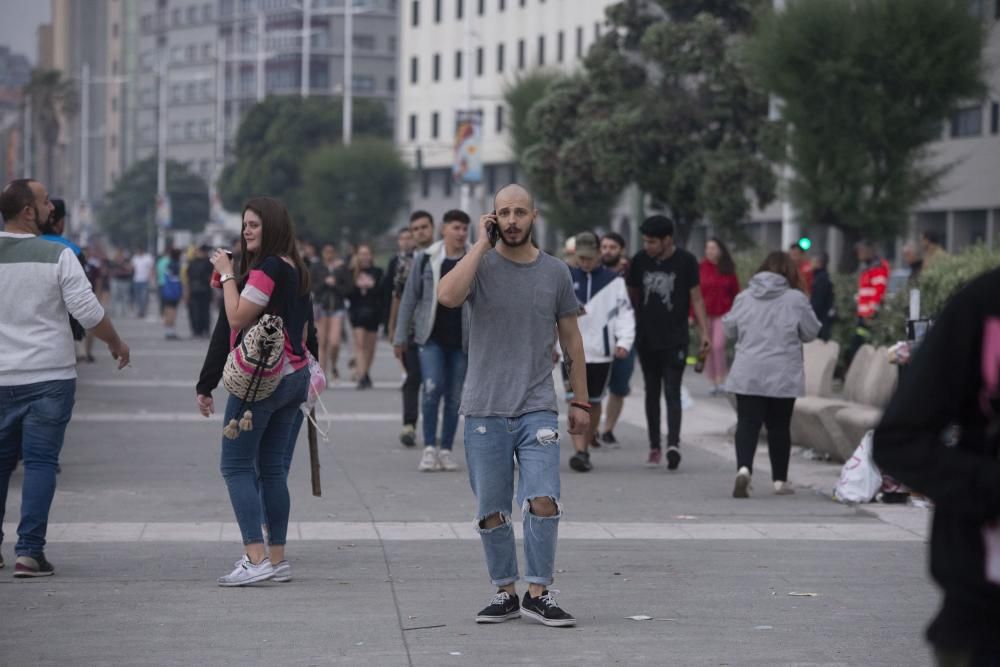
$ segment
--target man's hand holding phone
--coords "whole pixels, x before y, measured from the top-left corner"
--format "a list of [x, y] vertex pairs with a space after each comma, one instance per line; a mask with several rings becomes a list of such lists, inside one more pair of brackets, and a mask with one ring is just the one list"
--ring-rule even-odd
[[493, 212], [481, 216], [480, 221], [478, 243], [487, 243], [490, 247], [494, 247], [500, 235], [499, 224], [495, 209]]

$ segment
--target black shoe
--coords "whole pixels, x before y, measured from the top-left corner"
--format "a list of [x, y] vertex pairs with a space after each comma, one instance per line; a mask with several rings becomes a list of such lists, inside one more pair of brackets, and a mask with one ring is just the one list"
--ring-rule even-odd
[[555, 594], [559, 592], [546, 590], [542, 595], [536, 598], [532, 598], [529, 592], [525, 592], [524, 598], [521, 605], [521, 611], [527, 617], [551, 627], [566, 627], [576, 625], [576, 618], [561, 609], [555, 601]]
[[33, 557], [29, 556], [17, 556], [15, 563], [14, 578], [31, 578], [49, 576], [54, 575], [54, 569], [51, 563], [47, 561], [44, 555], [40, 554]]
[[476, 617], [476, 623], [499, 623], [509, 620], [519, 618], [521, 614], [518, 597], [500, 589], [495, 595], [488, 606], [479, 612]]
[[578, 472], [589, 472], [593, 467], [590, 461], [589, 452], [577, 452], [569, 459], [569, 464], [572, 469]]
[[618, 444], [618, 442], [612, 431], [608, 431], [601, 436], [601, 440], [606, 444], [610, 445], [614, 445]]
[[409, 448], [416, 447], [415, 426], [407, 424], [404, 428], [399, 437], [401, 444]]
[[667, 448], [666, 456], [667, 460], [667, 466], [668, 470], [676, 470], [681, 462], [681, 454], [678, 447], [675, 445]]

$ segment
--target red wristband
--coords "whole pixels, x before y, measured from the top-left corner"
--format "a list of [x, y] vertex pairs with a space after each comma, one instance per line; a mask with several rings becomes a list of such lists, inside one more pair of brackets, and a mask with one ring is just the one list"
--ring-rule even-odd
[[570, 402], [571, 407], [575, 407], [586, 411], [590, 411], [592, 407], [590, 403], [587, 403], [580, 401], [575, 400]]

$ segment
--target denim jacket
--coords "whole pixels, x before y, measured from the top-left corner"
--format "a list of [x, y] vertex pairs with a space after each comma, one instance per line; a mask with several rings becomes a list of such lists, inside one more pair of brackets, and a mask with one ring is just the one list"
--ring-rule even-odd
[[[407, 333], [411, 320], [414, 325], [415, 335], [414, 340], [419, 345], [425, 345], [433, 330], [438, 307], [437, 290], [441, 275], [441, 266], [446, 256], [444, 242], [438, 241], [414, 257], [410, 275], [406, 282], [399, 309], [393, 343], [397, 346], [405, 346], [407, 342]], [[462, 309], [462, 331], [463, 349], [467, 352], [470, 317], [468, 304], [463, 304]]]

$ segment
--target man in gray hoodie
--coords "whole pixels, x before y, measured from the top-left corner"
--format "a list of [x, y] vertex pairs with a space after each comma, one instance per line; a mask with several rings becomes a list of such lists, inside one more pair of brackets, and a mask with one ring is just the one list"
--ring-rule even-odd
[[[458, 423], [458, 415], [467, 364], [468, 334], [468, 306], [449, 308], [438, 303], [437, 288], [440, 279], [452, 269], [466, 253], [470, 218], [464, 211], [452, 210], [443, 215], [442, 240], [433, 244], [415, 257], [401, 300], [393, 341], [395, 354], [402, 362], [406, 343], [406, 333], [412, 322], [419, 351], [423, 386], [422, 411], [423, 415], [424, 451], [417, 470], [425, 472], [440, 470], [453, 471], [459, 469], [451, 454]], [[440, 451], [436, 449], [439, 410], [442, 410], [441, 422]]]

